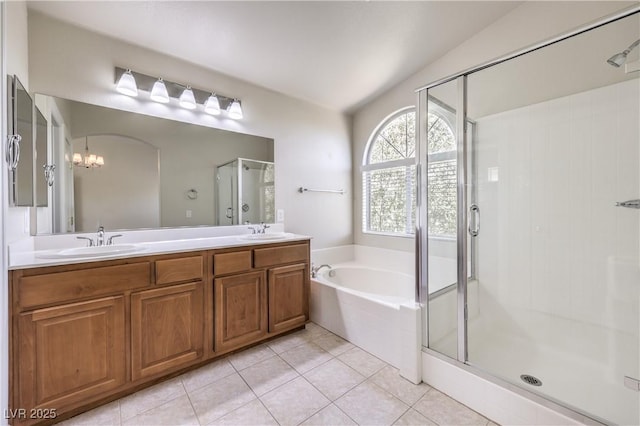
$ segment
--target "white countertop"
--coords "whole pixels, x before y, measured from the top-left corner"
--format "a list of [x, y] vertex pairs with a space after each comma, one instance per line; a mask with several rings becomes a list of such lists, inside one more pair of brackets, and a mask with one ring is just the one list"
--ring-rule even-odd
[[73, 264], [128, 258], [204, 250], [208, 250], [242, 246], [255, 246], [307, 240], [312, 237], [302, 235], [287, 233], [285, 238], [265, 240], [249, 240], [246, 235], [240, 235], [200, 238], [178, 239], [172, 240], [135, 243], [136, 251], [111, 255], [102, 255], [90, 257], [60, 257], [52, 258], [62, 249], [37, 250], [39, 251], [10, 252], [9, 261], [9, 270]]

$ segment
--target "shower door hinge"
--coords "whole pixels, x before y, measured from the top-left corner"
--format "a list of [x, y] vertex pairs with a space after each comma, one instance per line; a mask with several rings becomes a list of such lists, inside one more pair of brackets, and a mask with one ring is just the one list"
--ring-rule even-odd
[[624, 379], [624, 384], [627, 388], [640, 392], [640, 380], [631, 377], [625, 376]]

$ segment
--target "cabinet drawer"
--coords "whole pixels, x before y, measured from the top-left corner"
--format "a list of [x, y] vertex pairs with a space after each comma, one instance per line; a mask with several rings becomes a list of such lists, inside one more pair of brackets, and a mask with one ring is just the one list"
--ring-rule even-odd
[[251, 251], [241, 251], [239, 252], [235, 252], [216, 254], [214, 256], [213, 266], [215, 275], [221, 275], [233, 273], [245, 272], [251, 269]]
[[193, 256], [189, 257], [161, 260], [156, 261], [155, 265], [156, 269], [156, 284], [164, 284], [181, 282], [193, 280], [201, 280], [203, 276], [203, 256]]
[[297, 244], [288, 246], [256, 249], [254, 251], [254, 267], [259, 268], [282, 264], [297, 262], [303, 262], [307, 261], [308, 253], [308, 244]]
[[93, 297], [144, 287], [150, 285], [150, 266], [149, 262], [94, 268], [24, 277], [20, 278], [18, 289], [20, 305], [24, 308], [67, 301], [74, 299]]

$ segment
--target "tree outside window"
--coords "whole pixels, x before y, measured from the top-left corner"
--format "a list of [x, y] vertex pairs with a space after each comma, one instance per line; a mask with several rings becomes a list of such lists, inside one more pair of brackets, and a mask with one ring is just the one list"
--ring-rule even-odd
[[[363, 232], [410, 236], [415, 233], [416, 191], [415, 152], [416, 145], [415, 126], [415, 109], [402, 111], [390, 117], [374, 135], [365, 154], [365, 160], [362, 170], [364, 195], [363, 200]], [[428, 115], [428, 193], [429, 235], [453, 237], [456, 231], [456, 141], [452, 130], [445, 118], [435, 112]]]

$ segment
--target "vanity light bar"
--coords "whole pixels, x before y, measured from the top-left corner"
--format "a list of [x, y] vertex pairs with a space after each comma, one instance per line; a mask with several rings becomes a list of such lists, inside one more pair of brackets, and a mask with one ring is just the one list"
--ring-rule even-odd
[[[133, 87], [137, 87], [137, 90], [152, 93], [157, 82], [161, 81], [166, 89], [166, 94], [170, 98], [180, 100], [180, 105], [184, 105], [185, 108], [192, 109], [199, 104], [208, 107], [204, 109], [208, 114], [217, 115], [222, 111], [226, 111], [229, 117], [235, 119], [242, 119], [242, 114], [241, 103], [239, 99], [225, 96], [212, 92], [177, 83], [160, 78], [151, 76], [128, 69], [119, 67], [115, 67], [115, 80], [116, 86], [119, 86], [123, 74], [126, 74], [124, 78], [128, 80], [127, 83], [131, 87], [131, 76], [134, 78]], [[210, 98], [213, 97], [217, 98], [218, 102], [217, 108]], [[129, 96], [135, 96], [132, 89]], [[191, 99], [195, 100], [195, 105], [191, 103]]]

